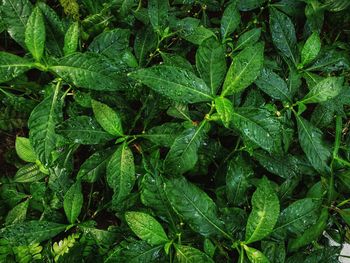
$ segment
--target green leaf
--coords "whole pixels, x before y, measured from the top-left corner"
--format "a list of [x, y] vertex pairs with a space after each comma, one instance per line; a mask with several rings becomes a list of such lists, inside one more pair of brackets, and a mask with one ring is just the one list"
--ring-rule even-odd
[[69, 55], [77, 51], [78, 46], [79, 42], [79, 38], [80, 32], [79, 23], [77, 22], [73, 22], [69, 27], [65, 35], [64, 40], [64, 44], [63, 51], [65, 56]]
[[38, 181], [46, 177], [46, 174], [45, 174], [41, 171], [39, 166], [35, 163], [30, 163], [20, 168], [15, 175], [12, 181], [16, 183], [29, 183]]
[[155, 126], [153, 127], [144, 134], [141, 134], [142, 138], [146, 139], [157, 145], [163, 146], [166, 147], [171, 147], [171, 146], [179, 135], [180, 135], [183, 130], [183, 126], [178, 123], [168, 122], [170, 123], [165, 123], [159, 126]]
[[91, 103], [95, 117], [97, 121], [103, 128], [105, 130], [112, 135], [119, 136], [123, 136], [123, 132], [121, 120], [119, 114], [107, 105], [98, 101], [95, 100], [91, 100]]
[[214, 261], [207, 255], [201, 251], [193, 247], [176, 244], [174, 244], [176, 252], [176, 256], [177, 262], [182, 263], [213, 263]]
[[151, 51], [156, 48], [157, 44], [157, 35], [149, 25], [148, 27], [144, 28], [137, 32], [134, 44], [134, 50], [136, 57], [138, 60], [138, 64], [141, 66], [145, 66], [146, 62], [146, 59], [150, 56], [148, 56]]
[[255, 83], [260, 89], [271, 97], [278, 100], [291, 102], [292, 100], [292, 95], [285, 81], [275, 73], [269, 69], [268, 68], [264, 68]]
[[196, 53], [196, 66], [199, 73], [201, 77], [211, 89], [211, 94], [215, 95], [218, 89], [222, 83], [224, 79], [227, 70], [225, 52], [224, 47], [218, 41], [213, 38], [210, 38], [202, 42], [198, 49]]
[[117, 203], [123, 200], [126, 196], [130, 194], [135, 182], [135, 170], [134, 159], [133, 155], [131, 151], [128, 147], [126, 142], [122, 143], [118, 148], [112, 156], [107, 165], [107, 181], [108, 185], [112, 188], [115, 194], [114, 201]]
[[226, 175], [226, 193], [228, 201], [235, 206], [241, 205], [242, 203], [246, 202], [247, 191], [248, 191], [251, 185], [250, 180], [253, 176], [254, 172], [250, 164], [245, 161], [241, 154], [239, 155], [229, 162], [229, 163]]
[[299, 140], [300, 145], [306, 155], [311, 164], [318, 172], [323, 173], [327, 173], [329, 170], [327, 163], [331, 155], [330, 150], [326, 145], [323, 139], [323, 135], [322, 131], [315, 127], [308, 121], [300, 116], [296, 115], [297, 121]]
[[69, 139], [71, 141], [78, 144], [97, 144], [105, 142], [109, 140], [113, 139], [113, 136], [103, 130], [95, 119], [88, 116], [76, 116], [78, 117], [73, 117], [65, 121], [56, 129], [58, 133]]
[[190, 170], [194, 167], [197, 162], [198, 158], [198, 151], [200, 144], [205, 132], [204, 130], [205, 122], [204, 122], [197, 128], [189, 128], [184, 131], [176, 138], [169, 151], [165, 159], [164, 164], [164, 170], [170, 174], [182, 174]]
[[46, 240], [52, 238], [57, 235], [61, 232], [65, 230], [66, 225], [55, 223], [54, 222], [40, 221], [34, 220], [36, 221], [29, 221], [18, 224], [14, 224], [6, 227], [0, 230], [0, 236], [4, 238], [14, 245], [28, 245], [34, 243], [39, 243]]
[[18, 224], [23, 222], [26, 218], [26, 216], [28, 208], [29, 203], [29, 199], [26, 200], [17, 205], [9, 211], [6, 217], [5, 221], [5, 225]]
[[234, 46], [234, 50], [240, 50], [252, 45], [253, 45], [259, 40], [261, 33], [261, 28], [254, 28], [242, 34], [238, 39], [235, 48]]
[[13, 39], [19, 44], [23, 47], [25, 47], [25, 29], [29, 18], [32, 12], [33, 7], [29, 0], [3, 0], [1, 7], [1, 17], [5, 24], [8, 32], [12, 39]]
[[17, 136], [16, 138], [15, 147], [17, 155], [23, 160], [27, 162], [34, 162], [36, 161], [36, 157], [35, 152], [33, 148], [30, 143], [30, 141], [28, 138]]
[[168, 238], [161, 224], [153, 217], [145, 213], [139, 212], [125, 212], [125, 218], [129, 226], [136, 235], [141, 239], [145, 241], [151, 245], [159, 245], [168, 242]]
[[232, 121], [234, 113], [234, 110], [233, 105], [231, 101], [223, 97], [219, 97], [215, 98], [215, 107], [219, 115], [222, 122], [227, 129], [230, 125]]
[[65, 193], [63, 202], [64, 210], [68, 220], [71, 224], [75, 223], [81, 211], [83, 204], [83, 197], [81, 185], [80, 181], [78, 181], [72, 185], [66, 193]]
[[169, 5], [168, 0], [149, 0], [148, 3], [148, 17], [149, 15], [150, 22], [155, 32], [161, 32], [165, 26], [168, 18], [168, 11]]
[[286, 261], [286, 251], [284, 242], [278, 242], [280, 241], [275, 242], [271, 241], [262, 241], [261, 244], [262, 251], [264, 255], [268, 258], [270, 262], [279, 263], [285, 263]]
[[160, 94], [165, 96], [176, 101], [190, 103], [203, 102], [212, 100], [210, 88], [206, 85], [204, 81], [196, 76], [191, 72], [186, 70], [171, 66], [160, 65], [149, 68], [143, 69], [138, 70], [128, 74], [128, 76], [136, 80], [138, 80]]
[[321, 49], [321, 41], [319, 36], [318, 33], [314, 32], [307, 40], [304, 45], [301, 52], [301, 60], [302, 66], [311, 62], [316, 58], [319, 53]]
[[234, 3], [227, 6], [222, 16], [221, 21], [221, 29], [220, 27], [221, 32], [221, 36], [224, 42], [228, 37], [228, 36], [234, 32], [238, 26], [240, 22], [241, 18], [235, 3]]
[[263, 43], [259, 43], [252, 46], [247, 47], [236, 56], [234, 57], [226, 76], [223, 88], [222, 96], [227, 96], [242, 91], [255, 81], [259, 74], [262, 68], [264, 59], [264, 48]]
[[245, 251], [250, 262], [255, 263], [270, 263], [270, 262], [266, 256], [260, 251], [254, 248], [249, 247], [245, 245], [243, 245]]
[[216, 37], [215, 33], [211, 30], [201, 25], [201, 21], [198, 19], [190, 17], [187, 17], [178, 22], [178, 29], [182, 38], [196, 45], [201, 45], [203, 41], [211, 37]]
[[300, 102], [304, 104], [313, 103], [325, 102], [326, 101], [334, 98], [339, 95], [342, 90], [344, 79], [343, 77], [329, 77], [319, 82], [314, 86], [313, 86], [309, 92]]
[[279, 200], [270, 182], [264, 176], [261, 180], [256, 191], [254, 193], [252, 197], [252, 210], [250, 214], [247, 222], [245, 238], [245, 244], [249, 244], [263, 239], [271, 233], [278, 219], [280, 210]]
[[121, 73], [119, 68], [106, 59], [101, 55], [88, 52], [83, 53], [74, 53], [60, 59], [57, 63], [57, 65], [53, 65], [48, 68], [67, 82], [79, 87], [95, 90], [112, 91], [124, 89], [126, 88], [125, 76]]
[[236, 108], [233, 115], [232, 123], [233, 127], [237, 129], [247, 138], [262, 148], [269, 152], [276, 152], [280, 151], [281, 145], [281, 137], [280, 133], [281, 125], [279, 121], [268, 111], [264, 109], [260, 108], [247, 108]]
[[295, 29], [293, 24], [291, 20], [288, 16], [274, 8], [270, 8], [270, 28], [273, 42], [276, 47], [284, 56], [288, 58], [296, 65], [297, 63], [297, 43]]
[[32, 62], [12, 54], [5, 52], [0, 52], [0, 83], [9, 81], [10, 80], [20, 75], [29, 70], [34, 66]]
[[29, 131], [29, 138], [37, 156], [41, 163], [45, 166], [49, 165], [51, 161], [51, 154], [55, 148], [56, 144], [57, 136], [55, 132], [55, 126], [61, 121], [62, 117], [62, 103], [59, 98], [60, 84], [59, 82], [55, 88], [51, 95], [47, 97], [35, 107], [30, 116], [28, 121]]
[[267, 0], [239, 0], [238, 2], [238, 6], [241, 11], [249, 11], [257, 8], [261, 6]]
[[230, 237], [223, 228], [223, 222], [218, 219], [217, 212], [217, 207], [213, 200], [204, 192], [193, 184], [188, 182], [183, 176], [178, 178], [173, 178], [166, 181], [165, 186], [165, 192], [170, 201], [173, 208], [195, 232], [197, 232], [206, 237], [217, 235], [228, 237]]
[[43, 55], [45, 46], [46, 33], [45, 29], [44, 18], [39, 7], [38, 6], [33, 9], [33, 10], [30, 16], [26, 25], [25, 34], [25, 42], [26, 46], [34, 58], [35, 60], [40, 61]]

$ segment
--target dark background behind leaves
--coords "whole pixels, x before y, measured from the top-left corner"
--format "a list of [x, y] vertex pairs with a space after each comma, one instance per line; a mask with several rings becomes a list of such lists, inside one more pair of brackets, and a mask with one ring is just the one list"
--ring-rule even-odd
[[331, 246], [325, 233], [341, 245], [349, 240], [350, 208], [350, 138], [349, 133], [350, 77], [350, 2], [346, 0], [148, 0], [69, 0], [50, 1], [0, 0], [0, 262], [265, 262], [287, 263], [337, 262], [342, 247]]

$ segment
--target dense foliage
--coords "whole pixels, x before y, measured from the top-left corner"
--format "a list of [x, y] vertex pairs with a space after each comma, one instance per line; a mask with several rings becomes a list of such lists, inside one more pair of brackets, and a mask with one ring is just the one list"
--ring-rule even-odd
[[330, 246], [329, 238], [341, 244], [349, 239], [350, 211], [350, 87], [350, 0], [230, 0], [62, 0], [56, 1], [0, 0], [0, 141], [0, 262], [7, 262], [220, 262], [290, 263], [337, 262], [342, 246]]

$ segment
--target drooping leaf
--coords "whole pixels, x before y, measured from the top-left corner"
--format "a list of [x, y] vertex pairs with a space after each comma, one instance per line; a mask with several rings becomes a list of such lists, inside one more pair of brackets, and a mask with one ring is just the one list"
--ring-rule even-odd
[[224, 79], [226, 72], [226, 67], [227, 69], [226, 63], [225, 52], [223, 46], [217, 41], [213, 38], [209, 38], [202, 43], [199, 47], [196, 53], [196, 66], [199, 73], [201, 77], [211, 89], [211, 94], [215, 95], [222, 82]]
[[40, 61], [43, 55], [45, 46], [46, 33], [45, 29], [44, 18], [39, 7], [38, 6], [33, 9], [33, 10], [28, 20], [26, 25], [25, 36], [25, 42], [26, 46], [34, 58], [35, 60]]
[[208, 101], [212, 100], [210, 88], [206, 85], [204, 81], [196, 76], [191, 72], [186, 70], [171, 66], [161, 65], [139, 70], [128, 74], [128, 76], [136, 80], [138, 80], [160, 94], [165, 96], [176, 101], [188, 103], [194, 103], [199, 102]]
[[178, 178], [173, 178], [166, 181], [165, 186], [165, 190], [173, 208], [184, 220], [195, 231], [206, 237], [214, 235], [229, 237], [223, 228], [223, 224], [217, 216], [216, 205], [208, 195], [196, 186], [189, 182], [183, 177]]
[[126, 143], [124, 143], [118, 147], [118, 148], [112, 156], [107, 165], [107, 181], [108, 185], [112, 188], [115, 194], [114, 198], [114, 202], [117, 203], [123, 200], [131, 191], [134, 185], [135, 181], [135, 170], [134, 159], [133, 155], [131, 151], [128, 147]]
[[233, 58], [233, 60], [225, 78], [222, 95], [227, 96], [242, 91], [255, 81], [258, 76], [263, 65], [264, 55], [263, 56], [264, 47], [262, 43], [257, 44], [253, 45], [246, 48]]
[[153, 217], [148, 214], [140, 212], [125, 212], [125, 218], [129, 226], [136, 235], [141, 239], [145, 241], [151, 245], [158, 245], [166, 243], [169, 240], [161, 224]]
[[38, 181], [46, 177], [46, 174], [41, 171], [40, 166], [35, 163], [30, 163], [20, 168], [15, 175], [13, 179], [13, 182], [18, 183], [29, 183]]
[[214, 262], [210, 257], [201, 251], [193, 247], [175, 244], [176, 256], [177, 261], [180, 263], [210, 263]]
[[81, 211], [83, 204], [83, 197], [81, 185], [80, 181], [78, 181], [72, 185], [69, 189], [64, 196], [64, 200], [63, 203], [65, 213], [69, 222], [72, 224], [76, 221]]
[[250, 214], [247, 222], [245, 238], [245, 244], [249, 244], [260, 240], [264, 238], [269, 235], [272, 231], [279, 217], [280, 207], [278, 198], [270, 182], [264, 177], [261, 181], [257, 189], [254, 193], [252, 197], [252, 206], [253, 208]]
[[0, 83], [8, 81], [20, 75], [29, 70], [34, 66], [32, 62], [30, 61], [15, 55], [5, 52], [0, 52]]
[[28, 138], [17, 136], [16, 139], [15, 146], [17, 155], [23, 160], [27, 162], [35, 162], [36, 160], [36, 156], [33, 148], [30, 143], [30, 141]]

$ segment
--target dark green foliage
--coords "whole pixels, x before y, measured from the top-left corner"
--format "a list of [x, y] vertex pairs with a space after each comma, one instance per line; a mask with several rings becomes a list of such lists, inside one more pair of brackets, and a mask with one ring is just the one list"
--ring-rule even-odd
[[[0, 0], [0, 262], [113, 262], [246, 263], [337, 263], [343, 244], [350, 240], [350, 85], [350, 2], [346, 0], [64, 0], [56, 1], [15, 0]], [[341, 245], [330, 246], [329, 237]]]

